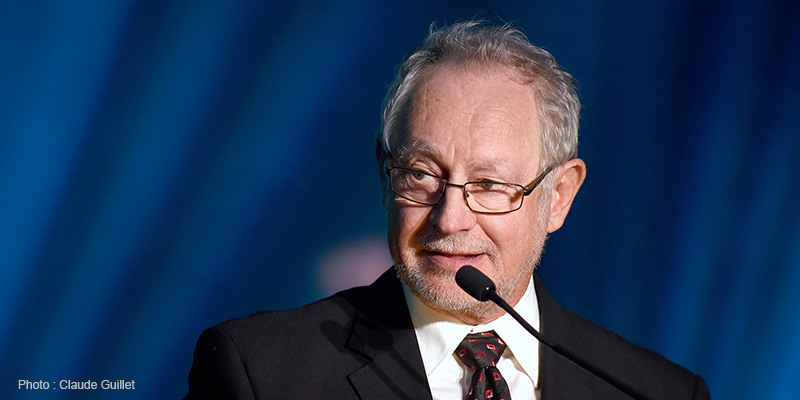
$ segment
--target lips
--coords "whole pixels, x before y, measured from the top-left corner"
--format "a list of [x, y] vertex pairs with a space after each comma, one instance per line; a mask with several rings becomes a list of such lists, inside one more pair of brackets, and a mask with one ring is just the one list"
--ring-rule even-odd
[[448, 271], [455, 272], [463, 266], [469, 264], [476, 264], [482, 260], [485, 256], [485, 253], [471, 254], [462, 254], [446, 253], [426, 250], [420, 253], [421, 257], [431, 260], [434, 264], [443, 269]]

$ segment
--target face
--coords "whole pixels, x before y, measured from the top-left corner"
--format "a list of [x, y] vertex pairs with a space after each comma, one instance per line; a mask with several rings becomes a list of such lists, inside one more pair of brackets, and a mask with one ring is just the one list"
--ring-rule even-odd
[[[498, 294], [514, 305], [523, 295], [541, 253], [547, 234], [547, 211], [539, 201], [540, 187], [524, 199], [522, 209], [511, 213], [490, 215], [473, 213], [467, 206], [460, 188], [448, 187], [441, 201], [435, 206], [417, 205], [396, 196], [390, 197], [388, 208], [389, 244], [399, 275], [417, 296], [430, 307], [470, 323], [488, 322], [500, 316], [503, 311], [489, 302], [483, 303], [472, 298], [458, 287], [454, 279], [456, 271], [464, 265], [472, 265], [490, 277], [498, 287]], [[402, 152], [397, 159], [388, 159], [389, 165], [412, 168], [442, 177], [455, 184], [473, 181], [489, 180], [527, 185], [539, 174], [539, 156], [540, 126], [531, 89], [512, 80], [509, 71], [502, 68], [473, 72], [439, 66], [417, 90], [410, 112], [406, 135], [398, 139]]]

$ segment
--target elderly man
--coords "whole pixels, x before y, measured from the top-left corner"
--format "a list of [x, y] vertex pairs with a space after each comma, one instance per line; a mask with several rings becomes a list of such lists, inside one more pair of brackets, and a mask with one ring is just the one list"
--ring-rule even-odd
[[565, 310], [555, 303], [534, 272], [548, 234], [561, 227], [585, 175], [585, 163], [576, 157], [580, 105], [572, 77], [561, 68], [549, 53], [530, 44], [521, 32], [508, 26], [495, 27], [467, 21], [432, 32], [423, 44], [403, 62], [385, 100], [382, 131], [377, 150], [388, 217], [388, 242], [395, 265], [370, 286], [351, 289], [295, 310], [260, 313], [213, 327], [202, 334], [196, 349], [187, 398], [273, 399], [278, 398], [381, 399], [594, 399], [629, 398], [622, 391], [539, 343], [496, 304], [473, 299], [456, 284], [454, 276], [463, 265], [472, 265], [496, 282], [497, 293], [544, 335], [651, 399], [709, 399], [703, 379], [649, 350], [643, 349]]

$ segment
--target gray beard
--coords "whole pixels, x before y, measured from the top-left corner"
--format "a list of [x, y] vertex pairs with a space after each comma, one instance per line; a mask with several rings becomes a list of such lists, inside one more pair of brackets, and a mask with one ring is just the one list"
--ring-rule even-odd
[[[477, 320], [481, 320], [494, 313], [499, 311], [499, 307], [490, 301], [482, 302], [471, 297], [466, 299], [449, 295], [441, 290], [436, 286], [430, 284], [419, 268], [412, 268], [403, 264], [398, 264], [396, 270], [398, 276], [420, 300], [428, 306], [434, 309], [448, 312], [455, 315], [465, 315]], [[512, 290], [520, 285], [527, 285], [534, 269], [538, 263], [544, 244], [542, 240], [542, 245], [534, 246], [524, 268], [521, 268], [517, 274], [509, 279], [495, 279], [496, 291], [501, 298], [510, 298]], [[455, 273], [434, 268], [423, 267], [429, 274], [433, 274], [450, 281], [455, 281]]]
[[[481, 320], [501, 309], [492, 302], [482, 302], [462, 292], [457, 295], [448, 293], [428, 280], [431, 274], [450, 282], [455, 281], [455, 273], [439, 269], [432, 265], [407, 264], [398, 262], [400, 257], [394, 256], [398, 276], [421, 301], [431, 308], [458, 316], [467, 316], [475, 320]], [[512, 292], [521, 285], [527, 285], [534, 270], [538, 264], [547, 238], [547, 207], [541, 207], [535, 222], [537, 227], [525, 264], [516, 275], [509, 277], [494, 277], [498, 295], [505, 299], [509, 298]], [[417, 248], [445, 252], [457, 249], [469, 249], [472, 254], [485, 253], [499, 271], [508, 270], [508, 266], [497, 265], [497, 257], [496, 248], [476, 241], [468, 237], [455, 235], [443, 236], [433, 228], [422, 232], [413, 239]]]

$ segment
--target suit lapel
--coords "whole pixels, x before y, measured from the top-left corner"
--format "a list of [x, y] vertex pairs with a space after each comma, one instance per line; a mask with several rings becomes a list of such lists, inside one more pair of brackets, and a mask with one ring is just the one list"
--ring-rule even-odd
[[[580, 367], [545, 346], [540, 346], [540, 376], [541, 400], [591, 398], [591, 375]], [[583, 341], [579, 332], [570, 326], [568, 312], [555, 302], [544, 286], [538, 276], [534, 274], [534, 282], [540, 311], [541, 325], [541, 334], [572, 350], [575, 343]]]
[[349, 375], [348, 379], [362, 399], [432, 399], [412, 322], [405, 301], [402, 288], [393, 268], [385, 273], [358, 298], [352, 299], [358, 309], [346, 348], [363, 355], [367, 360], [363, 366]]

